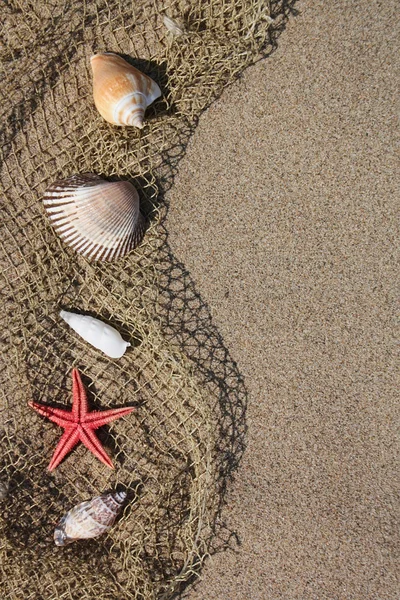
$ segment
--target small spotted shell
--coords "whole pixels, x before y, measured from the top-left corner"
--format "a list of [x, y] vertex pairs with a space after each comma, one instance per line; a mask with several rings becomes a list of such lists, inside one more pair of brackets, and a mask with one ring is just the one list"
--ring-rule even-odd
[[144, 117], [146, 109], [151, 103], [161, 95], [161, 91], [158, 85], [149, 77], [134, 67], [114, 53], [104, 53], [91, 56], [91, 63], [93, 74], [93, 94], [96, 107], [103, 118], [111, 124], [122, 126], [124, 125], [135, 126], [141, 129], [144, 125]]
[[55, 528], [54, 537], [55, 544], [58, 546], [64, 546], [76, 540], [93, 538], [109, 531], [114, 523], [116, 518], [121, 511], [122, 507], [127, 495], [126, 492], [122, 492], [109, 493], [103, 494], [88, 501], [82, 502], [74, 507], [63, 517]]

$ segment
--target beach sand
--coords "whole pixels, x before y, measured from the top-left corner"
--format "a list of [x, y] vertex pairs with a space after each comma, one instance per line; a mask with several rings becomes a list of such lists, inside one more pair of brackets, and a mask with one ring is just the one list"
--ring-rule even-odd
[[[187, 449], [204, 447], [192, 456], [208, 457], [208, 408], [203, 413], [196, 391], [186, 364], [167, 354], [174, 345], [192, 359], [210, 404], [220, 402], [215, 437], [220, 451], [215, 463], [224, 500], [210, 558], [206, 560], [198, 581], [183, 590], [185, 600], [394, 600], [400, 597], [395, 562], [399, 545], [398, 410], [395, 351], [395, 305], [398, 295], [398, 229], [396, 225], [396, 187], [398, 183], [396, 97], [399, 79], [398, 2], [394, 0], [281, 1], [295, 6], [272, 54], [244, 72], [202, 116], [174, 177], [176, 164], [191, 131], [197, 89], [205, 103], [211, 80], [192, 68], [198, 56], [192, 48], [183, 64], [190, 79], [153, 130], [153, 142], [165, 119], [176, 134], [148, 159], [166, 162], [144, 182], [159, 181], [160, 204], [168, 187], [166, 216], [121, 273], [115, 266], [94, 269], [67, 252], [44, 221], [39, 198], [55, 172], [114, 172], [125, 178], [140, 155], [134, 134], [96, 122], [86, 56], [91, 42], [145, 57], [148, 45], [128, 45], [143, 38], [127, 7], [108, 12], [108, 3], [91, 4], [53, 3], [47, 12], [41, 0], [28, 6], [26, 22], [13, 3], [5, 3], [8, 72], [4, 88], [18, 76], [4, 96], [6, 211], [3, 273], [12, 304], [5, 309], [7, 335], [12, 341], [3, 370], [3, 415], [11, 409], [2, 457], [16, 487], [3, 513], [2, 531], [9, 535], [2, 554], [9, 598], [50, 594], [52, 598], [108, 596], [127, 581], [125, 569], [135, 568], [141, 583], [132, 585], [132, 593], [147, 594], [142, 582], [153, 578], [156, 586], [185, 563], [180, 532], [190, 544], [198, 531], [197, 501], [187, 494], [196, 472]], [[82, 367], [92, 383], [90, 394], [114, 406], [139, 398], [133, 433], [117, 434], [111, 448], [120, 464], [115, 480], [85, 461], [90, 453], [81, 448], [61, 466], [53, 481], [44, 473], [57, 431], [34, 419], [25, 401], [65, 402], [71, 389], [64, 382], [72, 365]], [[110, 481], [136, 483], [136, 466], [144, 484], [143, 494], [126, 521], [132, 529], [118, 524], [125, 556], [108, 540], [67, 552], [65, 563], [53, 551], [53, 528], [63, 506], [92, 489], [104, 490]], [[108, 316], [136, 328], [132, 353], [118, 368], [59, 328], [58, 303]], [[148, 21], [146, 11], [137, 13], [152, 45], [155, 3]], [[157, 269], [158, 305], [140, 315], [142, 297], [152, 308]], [[241, 459], [225, 493], [224, 476]], [[235, 60], [221, 64], [221, 79], [228, 75]], [[204, 505], [201, 494], [210, 480], [200, 479], [199, 511]], [[149, 545], [140, 549], [141, 531], [149, 532]], [[149, 318], [162, 323], [162, 341]], [[194, 505], [192, 531], [185, 520]]]
[[244, 378], [248, 393], [246, 450], [229, 491], [221, 519], [228, 542], [225, 551], [214, 554], [205, 565], [198, 582], [184, 592], [188, 600], [398, 599], [399, 589], [395, 571], [398, 454], [394, 338], [397, 233], [395, 228], [396, 138], [395, 94], [399, 79], [395, 59], [399, 36], [396, 0], [340, 2], [300, 0], [276, 49], [269, 58], [248, 69], [201, 118], [168, 197], [170, 208], [166, 224], [172, 249], [190, 272]]

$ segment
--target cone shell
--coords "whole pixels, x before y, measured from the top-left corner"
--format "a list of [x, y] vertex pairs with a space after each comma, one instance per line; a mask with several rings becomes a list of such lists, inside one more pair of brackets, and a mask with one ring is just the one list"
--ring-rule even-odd
[[94, 174], [84, 174], [57, 181], [46, 190], [43, 200], [45, 208], [56, 231], [67, 244], [83, 255], [94, 260], [112, 260], [122, 257], [139, 244], [143, 237], [145, 221], [139, 210], [139, 195], [131, 183], [123, 181], [109, 182]]
[[89, 501], [82, 502], [74, 507], [63, 517], [55, 528], [54, 537], [55, 544], [59, 546], [63, 546], [79, 539], [87, 539], [96, 537], [110, 530], [122, 508], [124, 502], [126, 498], [126, 492], [111, 493], [103, 494]]
[[122, 357], [130, 343], [123, 340], [119, 332], [106, 323], [88, 315], [82, 315], [61, 310], [60, 315], [69, 326], [73, 329], [86, 341], [112, 358], [118, 358]]
[[143, 128], [144, 115], [147, 107], [162, 94], [159, 87], [151, 78], [144, 74], [120, 57], [112, 53], [96, 54], [90, 58], [93, 72], [93, 92], [95, 105], [102, 117], [111, 124], [122, 126], [126, 125]]

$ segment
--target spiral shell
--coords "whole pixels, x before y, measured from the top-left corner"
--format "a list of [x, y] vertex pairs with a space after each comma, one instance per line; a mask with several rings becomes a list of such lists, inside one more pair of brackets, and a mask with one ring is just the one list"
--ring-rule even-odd
[[88, 501], [82, 502], [74, 507], [63, 517], [55, 528], [54, 537], [55, 544], [58, 546], [64, 546], [76, 540], [93, 538], [109, 531], [114, 523], [116, 518], [121, 511], [122, 507], [127, 495], [126, 492], [122, 492], [109, 493], [103, 494]]
[[130, 343], [123, 340], [119, 332], [109, 325], [93, 317], [69, 312], [62, 310], [60, 315], [68, 324], [73, 329], [86, 341], [112, 358], [118, 358], [122, 357]]
[[120, 57], [113, 53], [104, 53], [91, 56], [91, 64], [93, 72], [93, 94], [96, 107], [103, 118], [110, 123], [119, 126], [128, 125], [143, 128], [144, 115], [147, 107], [162, 94], [159, 87], [151, 78], [144, 74]]
[[145, 221], [139, 210], [139, 195], [131, 183], [124, 181], [109, 182], [94, 174], [89, 173], [81, 175], [74, 175], [66, 179], [54, 182], [45, 192], [43, 200], [46, 211], [57, 233], [62, 237], [66, 244], [72, 247], [81, 254], [91, 259], [104, 261], [120, 258], [138, 245], [142, 239], [145, 227]]

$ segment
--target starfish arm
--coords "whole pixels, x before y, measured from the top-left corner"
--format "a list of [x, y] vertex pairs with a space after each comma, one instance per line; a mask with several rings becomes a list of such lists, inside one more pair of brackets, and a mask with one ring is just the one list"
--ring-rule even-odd
[[64, 433], [60, 439], [48, 467], [48, 470], [51, 471], [55, 469], [63, 459], [72, 449], [79, 441], [79, 432], [77, 428], [68, 428]]
[[96, 429], [106, 424], [130, 413], [134, 410], [134, 407], [125, 407], [127, 408], [112, 409], [104, 411], [93, 411], [87, 414], [84, 419], [83, 423], [91, 429]]
[[81, 442], [102, 462], [108, 466], [113, 469], [114, 468], [113, 464], [93, 431], [85, 428], [85, 430], [81, 430], [80, 437]]
[[84, 387], [78, 370], [74, 368], [72, 372], [73, 384], [73, 401], [72, 412], [77, 422], [82, 421], [88, 412], [88, 404], [87, 395]]
[[31, 401], [32, 402], [27, 403], [36, 411], [42, 416], [47, 418], [51, 421], [57, 424], [62, 427], [72, 426], [70, 425], [74, 423], [74, 418], [71, 411], [67, 411], [62, 409], [55, 408]]

